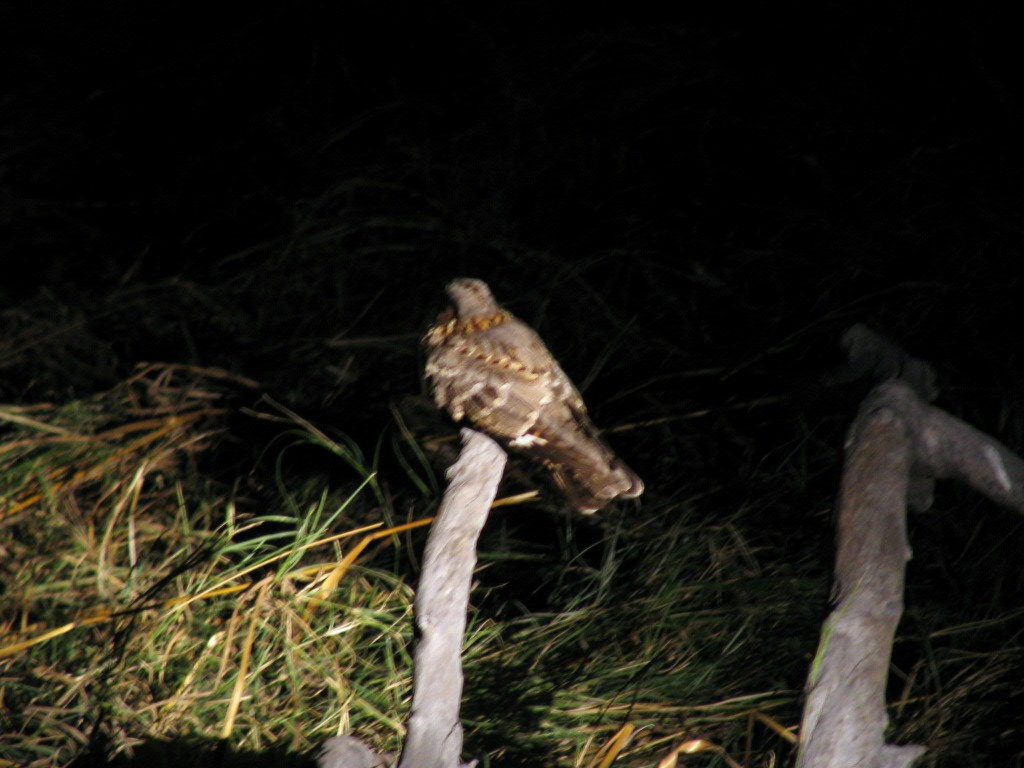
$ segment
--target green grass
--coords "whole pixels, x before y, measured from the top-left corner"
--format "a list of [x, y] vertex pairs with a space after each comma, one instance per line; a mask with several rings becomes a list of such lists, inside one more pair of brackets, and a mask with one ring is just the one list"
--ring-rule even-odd
[[[13, 764], [64, 765], [101, 731], [109, 756], [119, 755], [143, 738], [198, 736], [225, 738], [241, 749], [285, 743], [291, 748], [308, 748], [310, 735], [351, 727], [387, 742], [401, 729], [395, 717], [407, 688], [410, 589], [392, 574], [356, 566], [338, 589], [314, 600], [319, 582], [339, 557], [349, 537], [333, 535], [347, 508], [366, 493], [373, 477], [369, 474], [348, 493], [307, 488], [294, 491], [279, 509], [241, 512], [236, 499], [204, 480], [197, 468], [201, 454], [217, 441], [225, 411], [216, 407], [216, 378], [208, 372], [154, 367], [114, 390], [73, 406], [6, 415], [17, 427], [3, 444], [7, 512], [5, 516], [3, 698], [5, 726], [4, 758]], [[269, 709], [261, 703], [272, 700], [282, 706]]]
[[[238, 384], [218, 371], [151, 365], [108, 392], [64, 406], [0, 409], [8, 427], [1, 448], [5, 495], [0, 692], [5, 736], [1, 758], [11, 765], [64, 766], [89, 748], [122, 760], [163, 740], [223, 741], [238, 753], [272, 748], [302, 754], [338, 731], [356, 733], [381, 750], [399, 748], [410, 688], [411, 582], [383, 564], [417, 554], [424, 536], [381, 535], [381, 522], [359, 523], [382, 498], [377, 475], [354, 446], [336, 441], [281, 405], [259, 411], [284, 428], [265, 450], [276, 451], [276, 504], [263, 506], [205, 476], [206, 456], [227, 441], [225, 395]], [[739, 532], [733, 524], [699, 525], [693, 511], [675, 510], [672, 523], [656, 537], [623, 516], [584, 550], [570, 545], [543, 610], [493, 610], [503, 585], [487, 582], [503, 554], [482, 550], [480, 605], [471, 616], [465, 651], [467, 745], [495, 765], [586, 765], [625, 724], [638, 730], [615, 764], [645, 765], [683, 738], [709, 738], [739, 751], [752, 713], [775, 713], [792, 720], [797, 693], [790, 688], [768, 689], [735, 676], [785, 616], [786, 601], [764, 601], [765, 575], [747, 551], [748, 567], [726, 574], [712, 562], [737, 549]], [[333, 485], [319, 477], [296, 487], [283, 471], [289, 451], [299, 448], [327, 453], [350, 470], [347, 483]], [[820, 584], [801, 584], [812, 606], [821, 605]], [[427, 518], [428, 504], [409, 520]]]
[[[411, 688], [412, 599], [418, 560], [439, 484], [430, 457], [450, 441], [412, 429], [395, 409], [394, 430], [368, 450], [254, 390], [254, 383], [214, 369], [149, 364], [107, 391], [62, 405], [4, 406], [0, 464], [4, 487], [0, 569], [0, 709], [3, 765], [64, 766], [84, 758], [174, 766], [186, 754], [226, 754], [242, 761], [274, 758], [297, 766], [329, 735], [353, 732], [381, 751], [400, 748]], [[587, 520], [567, 517], [543, 485], [540, 501], [496, 508], [484, 536], [464, 655], [466, 750], [493, 766], [650, 766], [681, 744], [698, 745], [689, 762], [751, 766], [788, 763], [795, 753], [780, 729], [798, 725], [801, 688], [828, 604], [823, 560], [750, 524], [782, 503], [777, 490], [731, 508], [724, 488], [670, 504], [651, 494], [643, 502]], [[959, 627], [941, 604], [909, 600], [910, 632], [898, 644], [892, 709], [895, 738], [928, 742], [933, 760], [976, 749], [988, 719], [998, 718], [1021, 657], [1020, 645], [991, 639], [1013, 637], [1020, 613], [984, 615]], [[814, 485], [804, 439], [781, 454], [785, 466], [799, 466], [796, 487]], [[513, 466], [511, 483], [522, 486], [538, 480], [529, 467]], [[247, 473], [215, 457], [222, 454], [250, 456]], [[777, 478], [771, 453], [761, 463]]]

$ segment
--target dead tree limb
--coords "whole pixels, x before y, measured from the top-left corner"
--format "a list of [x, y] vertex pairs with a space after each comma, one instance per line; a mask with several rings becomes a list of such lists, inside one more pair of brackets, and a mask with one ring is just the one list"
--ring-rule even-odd
[[[471, 768], [475, 763], [461, 764], [463, 733], [459, 715], [463, 683], [461, 656], [473, 572], [476, 562], [476, 544], [497, 491], [507, 458], [503, 449], [488, 436], [470, 429], [461, 429], [463, 447], [459, 457], [446, 473], [449, 483], [428, 536], [421, 575], [414, 606], [418, 636], [414, 658], [412, 710], [398, 768]], [[383, 768], [391, 763], [389, 756], [378, 756], [348, 736], [328, 740], [318, 758], [319, 768]]]
[[416, 622], [419, 632], [414, 661], [414, 688], [411, 714], [399, 768], [457, 768], [461, 767], [462, 731], [459, 715], [463, 682], [461, 655], [473, 571], [476, 563], [476, 544], [494, 498], [507, 458], [503, 449], [489, 437], [469, 429], [462, 429], [463, 449], [457, 461], [448, 471], [449, 484], [429, 534], [421, 577], [415, 601]]
[[317, 757], [317, 768], [388, 768], [394, 757], [389, 753], [379, 755], [353, 736], [347, 735], [339, 735], [327, 739], [322, 746]]
[[920, 746], [894, 746], [883, 743], [887, 719], [884, 697], [894, 636], [902, 612], [905, 566], [911, 555], [906, 533], [906, 511], [912, 478], [957, 478], [1001, 504], [1024, 514], [1024, 462], [997, 441], [948, 414], [923, 402], [911, 386], [896, 380], [878, 386], [864, 402], [850, 431], [839, 502], [835, 589], [836, 607], [827, 619], [809, 676], [797, 768], [901, 768], [909, 765], [926, 750]]

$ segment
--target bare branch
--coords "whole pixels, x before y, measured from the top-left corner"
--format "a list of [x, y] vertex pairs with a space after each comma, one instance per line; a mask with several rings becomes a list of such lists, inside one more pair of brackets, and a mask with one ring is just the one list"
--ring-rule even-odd
[[922, 402], [908, 386], [893, 380], [877, 387], [870, 396], [866, 407], [890, 408], [897, 412], [909, 428], [914, 448], [914, 461], [918, 472], [936, 478], [956, 478], [998, 503], [1024, 515], [1024, 461], [997, 440], [943, 411]]
[[[414, 659], [412, 710], [407, 727], [407, 735], [398, 768], [472, 768], [477, 763], [461, 764], [462, 728], [459, 715], [463, 683], [461, 653], [476, 553], [476, 544], [496, 494], [507, 458], [503, 449], [487, 435], [468, 429], [461, 429], [463, 448], [456, 462], [446, 471], [449, 484], [427, 540], [422, 572], [415, 602], [416, 624], [419, 632]], [[393, 763], [390, 755], [377, 755], [351, 736], [329, 738], [317, 759], [318, 768], [383, 768]]]
[[378, 755], [354, 737], [347, 735], [333, 736], [326, 740], [317, 757], [317, 768], [387, 768], [393, 758], [390, 754]]
[[[907, 431], [890, 409], [864, 408], [857, 420], [842, 480], [836, 571], [836, 589], [839, 603], [826, 622], [810, 676], [802, 726], [798, 768], [838, 768], [858, 766], [881, 768], [886, 718], [884, 695], [894, 634], [901, 615], [905, 565], [910, 556], [904, 525], [912, 446]], [[903, 754], [904, 759], [891, 765], [909, 765], [924, 749], [887, 754], [890, 759]]]
[[476, 543], [494, 499], [507, 457], [502, 448], [489, 437], [469, 429], [462, 429], [463, 449], [458, 460], [448, 471], [449, 484], [427, 542], [423, 568], [415, 602], [416, 621], [419, 633], [414, 662], [414, 687], [411, 716], [399, 768], [459, 768], [462, 748], [462, 728], [459, 717], [463, 681], [461, 653], [473, 571], [476, 561]]
[[851, 429], [840, 493], [835, 580], [837, 605], [825, 623], [807, 688], [797, 768], [906, 768], [925, 751], [923, 746], [890, 746], [883, 743], [887, 719], [884, 697], [894, 636], [903, 608], [905, 565], [911, 555], [905, 528], [906, 508], [914, 486], [930, 485], [932, 478], [956, 477], [1000, 504], [1024, 513], [1024, 462], [996, 440], [923, 401], [909, 384], [894, 380], [880, 385], [866, 398]]

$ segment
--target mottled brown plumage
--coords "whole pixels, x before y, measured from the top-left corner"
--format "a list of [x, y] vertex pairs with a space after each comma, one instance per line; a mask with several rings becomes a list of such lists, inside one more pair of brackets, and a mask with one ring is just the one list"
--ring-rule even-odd
[[644, 485], [599, 436], [579, 392], [532, 329], [498, 305], [485, 282], [462, 277], [450, 283], [446, 289], [454, 307], [442, 314], [423, 340], [428, 352], [426, 371], [438, 407], [447, 410], [456, 422], [464, 420], [507, 446], [538, 459], [550, 469], [557, 484], [580, 511], [591, 514], [618, 497], [633, 498], [643, 493]]

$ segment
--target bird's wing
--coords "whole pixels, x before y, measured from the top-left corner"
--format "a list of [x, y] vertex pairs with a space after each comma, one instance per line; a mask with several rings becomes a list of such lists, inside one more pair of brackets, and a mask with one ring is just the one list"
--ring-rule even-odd
[[431, 349], [427, 360], [426, 373], [433, 386], [435, 400], [439, 407], [446, 408], [457, 422], [465, 418], [478, 427], [498, 437], [514, 440], [521, 438], [533, 428], [544, 408], [554, 401], [568, 398], [579, 399], [578, 393], [535, 333], [519, 321], [513, 319], [499, 327], [481, 333], [451, 334]]

